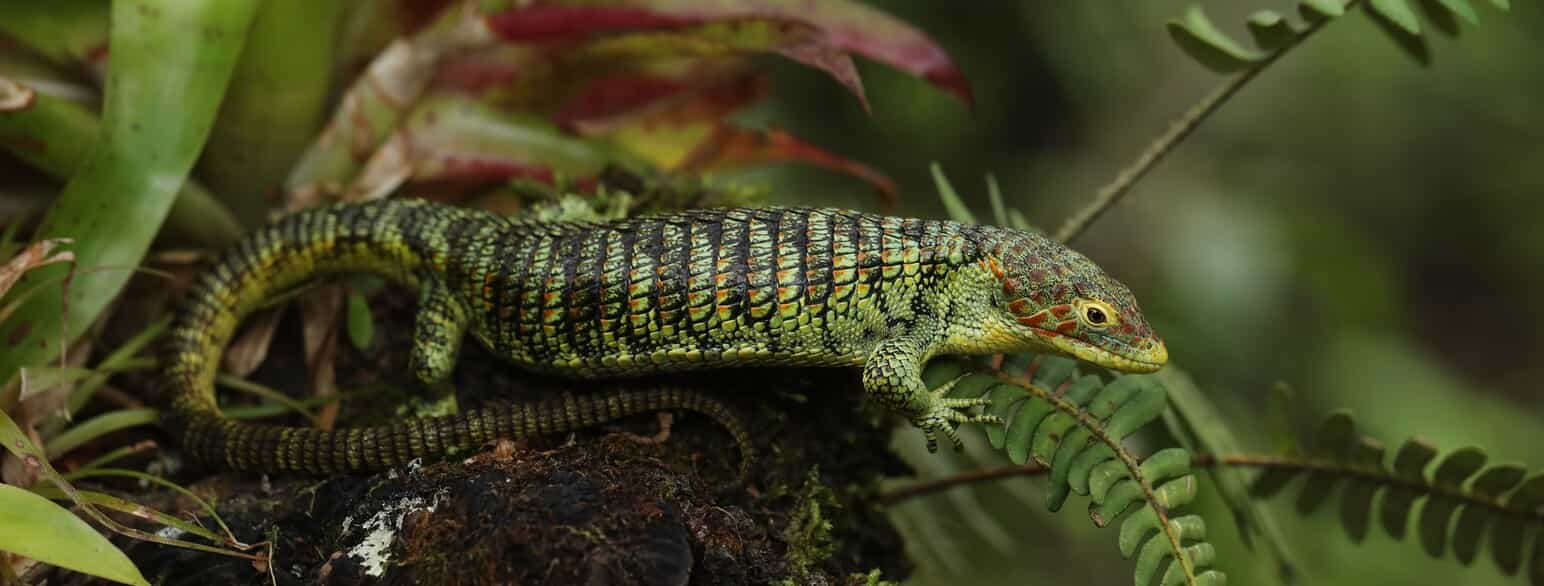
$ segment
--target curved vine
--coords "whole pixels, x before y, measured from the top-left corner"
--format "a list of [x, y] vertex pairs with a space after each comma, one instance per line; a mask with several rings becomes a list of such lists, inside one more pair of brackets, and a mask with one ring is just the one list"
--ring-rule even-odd
[[[1136, 557], [1135, 583], [1148, 584], [1161, 575], [1160, 584], [1208, 585], [1225, 583], [1225, 575], [1212, 568], [1217, 552], [1206, 540], [1206, 522], [1196, 514], [1174, 516], [1172, 511], [1195, 500], [1198, 482], [1191, 472], [1190, 452], [1179, 448], [1165, 449], [1143, 459], [1123, 447], [1122, 440], [1161, 415], [1167, 404], [1166, 392], [1152, 377], [1121, 376], [1108, 383], [1100, 375], [1080, 373], [1074, 360], [1049, 356], [1019, 355], [1012, 358], [1025, 364], [965, 375], [950, 393], [956, 397], [989, 397], [994, 401], [988, 412], [1003, 418], [1004, 425], [987, 427], [989, 442], [1018, 465], [1032, 460], [1049, 470], [1046, 508], [1057, 512], [1073, 492], [1090, 497], [1089, 514], [1096, 526], [1103, 527], [1123, 516], [1118, 542], [1123, 557]], [[932, 385], [956, 378], [967, 366], [960, 360], [940, 360], [933, 361], [923, 376]]]

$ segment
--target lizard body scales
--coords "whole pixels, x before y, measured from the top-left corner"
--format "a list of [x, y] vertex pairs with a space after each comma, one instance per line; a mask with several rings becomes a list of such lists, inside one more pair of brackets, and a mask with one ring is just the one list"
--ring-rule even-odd
[[[467, 335], [522, 368], [573, 377], [597, 378], [752, 365], [861, 366], [868, 395], [925, 429], [931, 449], [939, 432], [958, 442], [954, 423], [990, 419], [961, 411], [985, 401], [946, 398], [921, 383], [921, 368], [933, 355], [1025, 351], [1057, 352], [1126, 371], [1155, 371], [1166, 359], [1166, 350], [1145, 322], [1128, 290], [1077, 253], [1037, 234], [943, 221], [899, 218], [835, 209], [791, 208], [695, 210], [602, 223], [536, 223], [418, 201], [391, 200], [304, 210], [257, 231], [226, 253], [190, 290], [170, 331], [166, 357], [167, 425], [197, 457], [238, 469], [319, 473], [388, 468], [418, 457], [506, 438], [563, 431], [642, 411], [685, 407], [723, 419], [724, 406], [703, 393], [670, 388], [575, 396], [535, 403], [499, 405], [449, 417], [410, 420], [392, 425], [331, 431], [237, 423], [219, 415], [213, 388], [219, 355], [243, 317], [269, 297], [323, 274], [374, 273], [420, 291], [410, 366], [425, 384], [445, 382]], [[746, 449], [745, 431], [732, 423], [729, 429]]]

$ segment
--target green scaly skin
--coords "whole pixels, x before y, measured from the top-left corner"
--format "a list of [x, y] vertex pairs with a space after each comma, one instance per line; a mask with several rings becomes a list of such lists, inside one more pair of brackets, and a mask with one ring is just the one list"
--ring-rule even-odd
[[986, 400], [944, 398], [951, 384], [930, 391], [919, 378], [931, 356], [1032, 351], [1066, 354], [1117, 370], [1149, 373], [1168, 358], [1127, 289], [1084, 257], [1040, 235], [999, 228], [826, 209], [742, 209], [696, 210], [602, 224], [520, 222], [477, 211], [406, 200], [389, 200], [302, 211], [256, 232], [226, 253], [187, 295], [168, 338], [166, 424], [198, 458], [237, 469], [321, 473], [384, 469], [424, 456], [477, 447], [495, 439], [561, 432], [644, 411], [680, 408], [705, 412], [729, 428], [749, 462], [748, 434], [727, 408], [706, 394], [673, 387], [583, 395], [536, 403], [502, 405], [447, 417], [410, 420], [387, 426], [330, 431], [239, 423], [219, 414], [213, 386], [220, 354], [241, 319], [269, 297], [323, 274], [370, 272], [421, 291], [410, 365], [425, 385], [444, 385], [467, 334], [495, 353], [526, 369], [578, 378], [605, 378], [752, 365], [860, 367], [868, 395], [925, 430], [931, 451], [940, 432], [959, 445], [955, 424], [996, 420], [964, 411]]

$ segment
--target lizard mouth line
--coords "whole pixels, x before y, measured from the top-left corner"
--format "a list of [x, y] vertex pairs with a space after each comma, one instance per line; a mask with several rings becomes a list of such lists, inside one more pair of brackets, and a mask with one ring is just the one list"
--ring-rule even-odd
[[1155, 340], [1147, 350], [1139, 350], [1119, 345], [1124, 352], [1120, 352], [1054, 331], [1040, 328], [1034, 328], [1044, 341], [1053, 348], [1075, 358], [1107, 368], [1132, 373], [1150, 373], [1161, 369], [1168, 359], [1167, 349], [1163, 342]]

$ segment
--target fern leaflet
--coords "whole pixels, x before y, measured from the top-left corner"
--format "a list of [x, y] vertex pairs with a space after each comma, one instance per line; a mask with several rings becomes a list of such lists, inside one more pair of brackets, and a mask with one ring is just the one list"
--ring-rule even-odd
[[1529, 472], [1519, 464], [1486, 465], [1488, 455], [1477, 447], [1459, 448], [1438, 459], [1439, 450], [1417, 439], [1406, 440], [1398, 449], [1391, 468], [1386, 461], [1384, 445], [1377, 439], [1356, 433], [1352, 416], [1343, 410], [1332, 413], [1315, 433], [1312, 450], [1306, 455], [1291, 454], [1275, 457], [1242, 456], [1219, 458], [1219, 464], [1262, 468], [1264, 472], [1253, 482], [1252, 493], [1267, 498], [1279, 493], [1294, 477], [1307, 476], [1296, 501], [1296, 509], [1304, 515], [1319, 509], [1342, 481], [1340, 516], [1342, 525], [1353, 541], [1365, 539], [1371, 525], [1374, 497], [1381, 494], [1377, 516], [1386, 533], [1398, 540], [1404, 538], [1413, 517], [1423, 549], [1433, 557], [1441, 557], [1449, 547], [1460, 564], [1469, 565], [1477, 557], [1482, 539], [1488, 533], [1492, 557], [1504, 574], [1515, 575], [1522, 566], [1527, 533], [1539, 534], [1528, 560], [1531, 585], [1544, 586], [1544, 471]]
[[[1198, 490], [1188, 451], [1177, 448], [1162, 450], [1143, 460], [1123, 447], [1122, 440], [1161, 415], [1167, 404], [1166, 393], [1153, 377], [1121, 376], [1108, 383], [1098, 374], [1081, 374], [1074, 360], [1049, 356], [1019, 355], [1010, 359], [1027, 363], [1021, 368], [1000, 368], [968, 375], [955, 385], [951, 397], [989, 397], [994, 401], [988, 412], [1003, 418], [1005, 425], [986, 427], [990, 443], [1019, 465], [1032, 460], [1048, 468], [1047, 508], [1058, 511], [1072, 493], [1090, 496], [1089, 516], [1100, 528], [1123, 516], [1118, 543], [1124, 557], [1136, 557], [1135, 584], [1149, 584], [1157, 576], [1161, 585], [1200, 585], [1225, 584], [1225, 575], [1213, 569], [1215, 550], [1206, 540], [1206, 523], [1197, 515], [1170, 516], [1172, 511], [1193, 501]], [[923, 377], [932, 385], [951, 380], [966, 368], [959, 360], [934, 360]]]

